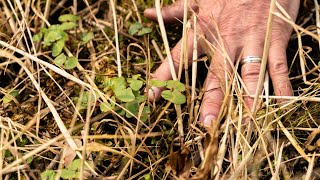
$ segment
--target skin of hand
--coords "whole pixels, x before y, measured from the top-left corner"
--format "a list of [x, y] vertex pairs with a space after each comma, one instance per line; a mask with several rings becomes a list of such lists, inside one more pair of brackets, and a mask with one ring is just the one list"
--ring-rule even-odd
[[[208, 49], [214, 50], [204, 87], [205, 93], [202, 102], [202, 106], [200, 112], [200, 120], [206, 126], [211, 126], [212, 120], [215, 120], [219, 113], [223, 101], [225, 88], [225, 72], [232, 72], [231, 63], [236, 63], [236, 60], [249, 56], [257, 56], [262, 57], [267, 26], [270, 4], [270, 0], [203, 0], [193, 1], [189, 0], [188, 9], [197, 12], [197, 32], [199, 39], [204, 39], [211, 44], [210, 47], [199, 43], [198, 54], [210, 53]], [[273, 27], [271, 37], [271, 41], [268, 58], [268, 69], [272, 82], [275, 94], [278, 96], [288, 96], [292, 95], [292, 89], [288, 74], [288, 68], [286, 54], [286, 50], [292, 30], [291, 26], [278, 17], [274, 15]], [[249, 63], [241, 65], [241, 76], [246, 88], [251, 95], [255, 94], [257, 87], [260, 68], [261, 63]], [[162, 16], [164, 21], [168, 23], [174, 22], [183, 18], [183, 0], [178, 0], [174, 4], [162, 8]], [[300, 4], [300, 0], [278, 0], [278, 2], [289, 15], [294, 22], [296, 20]], [[170, 71], [168, 59], [166, 59], [154, 73], [153, 78], [160, 80], [168, 80], [172, 78]], [[176, 71], [178, 70], [179, 64], [182, 40], [172, 49], [171, 53]], [[187, 47], [189, 60], [191, 62], [193, 46], [193, 32], [192, 28], [188, 32], [188, 43]], [[157, 20], [157, 17], [155, 8], [145, 9], [144, 15], [151, 20]], [[156, 99], [160, 97], [161, 89], [154, 89], [149, 94], [150, 99]], [[251, 108], [253, 104], [253, 98], [245, 98], [246, 105]], [[221, 53], [226, 51], [230, 63], [225, 63], [226, 53]], [[276, 12], [280, 12], [277, 7]]]

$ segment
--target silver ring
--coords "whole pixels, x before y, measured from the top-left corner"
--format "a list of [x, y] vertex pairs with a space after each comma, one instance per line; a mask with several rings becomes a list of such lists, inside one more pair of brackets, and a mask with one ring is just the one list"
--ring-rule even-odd
[[248, 57], [244, 57], [240, 62], [241, 65], [252, 63], [261, 63], [261, 59], [262, 61], [261, 57], [257, 56], [246, 56]]

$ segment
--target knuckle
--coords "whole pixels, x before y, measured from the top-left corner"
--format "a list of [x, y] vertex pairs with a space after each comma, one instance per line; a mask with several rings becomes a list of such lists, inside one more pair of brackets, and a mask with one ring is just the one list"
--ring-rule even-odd
[[239, 32], [240, 31], [240, 33], [244, 33], [247, 34], [247, 30], [243, 30], [241, 29], [239, 30], [235, 25], [234, 27], [234, 22], [230, 21], [226, 21], [219, 23], [219, 26], [221, 30], [224, 30], [220, 32], [222, 38], [225, 39], [232, 39], [237, 36], [238, 36]]
[[206, 14], [202, 13], [198, 15], [198, 25], [201, 31], [203, 31], [203, 35], [208, 35], [208, 34], [213, 28], [212, 29], [213, 24], [212, 19], [213, 21], [213, 16], [210, 16]]
[[270, 74], [272, 77], [275, 76], [287, 76], [288, 72], [288, 70], [287, 63], [284, 61], [275, 61], [271, 63], [269, 63], [269, 70]]
[[[272, 31], [271, 46], [275, 44], [281, 45], [282, 46], [286, 46], [291, 34], [291, 30], [292, 31], [291, 27], [288, 27], [285, 25], [278, 24], [278, 25], [274, 27]], [[280, 21], [279, 23], [281, 23]]]
[[259, 75], [260, 71], [260, 64], [247, 64], [249, 65], [244, 65], [242, 68], [242, 78], [248, 80], [256, 80]]
[[220, 88], [221, 86], [221, 79], [220, 81], [221, 77], [220, 79], [215, 73], [211, 72], [209, 73], [208, 74], [206, 80], [206, 85], [207, 89], [211, 89]]
[[202, 114], [209, 114], [209, 113], [214, 115], [217, 116], [221, 107], [222, 103], [222, 101], [220, 104], [216, 102], [202, 101], [201, 115]]
[[172, 59], [175, 64], [179, 64], [180, 61], [181, 47], [179, 44], [172, 50], [171, 55]]
[[214, 90], [207, 92], [202, 101], [203, 105], [203, 106], [208, 107], [211, 109], [219, 109], [222, 103], [223, 95], [219, 92], [217, 92], [221, 90], [217, 89], [215, 90]]
[[254, 3], [254, 1], [250, 0], [237, 0], [236, 2], [238, 7], [241, 6], [243, 8], [248, 9], [252, 9], [253, 6], [259, 6], [266, 7], [266, 10], [269, 6], [269, 5], [268, 1], [263, 1], [260, 3]]
[[[246, 97], [245, 100], [246, 105], [251, 109], [254, 103], [254, 99], [252, 98]], [[253, 95], [253, 94], [252, 93], [252, 95]]]

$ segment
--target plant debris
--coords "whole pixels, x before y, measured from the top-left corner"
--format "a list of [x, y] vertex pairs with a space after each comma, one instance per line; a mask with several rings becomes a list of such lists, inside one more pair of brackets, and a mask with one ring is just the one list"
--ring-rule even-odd
[[[215, 179], [246, 179], [298, 179], [305, 178], [316, 179], [320, 178], [319, 161], [320, 139], [319, 126], [320, 122], [319, 49], [320, 40], [319, 27], [319, 11], [316, 7], [317, 1], [308, 0], [302, 1], [297, 23], [303, 30], [293, 33], [287, 50], [291, 81], [294, 89], [294, 96], [283, 102], [276, 101], [280, 97], [273, 96], [271, 90], [261, 106], [254, 121], [250, 123], [242, 123], [244, 118], [250, 117], [244, 105], [242, 90], [237, 83], [241, 84], [238, 76], [233, 76], [230, 82], [235, 82], [224, 102], [223, 118], [215, 123], [212, 129], [206, 129], [202, 124], [197, 122], [203, 94], [203, 80], [210, 57], [202, 57], [197, 61], [198, 65], [197, 85], [193, 93], [185, 76], [192, 73], [190, 70], [182, 74], [181, 81], [162, 81], [150, 80], [151, 72], [159, 66], [165, 51], [158, 24], [148, 20], [142, 16], [144, 8], [153, 6], [153, 1], [132, 0], [124, 1], [87, 0], [81, 1], [54, 0], [40, 1], [15, 0], [17, 1], [0, 1], [0, 164], [0, 176], [4, 179], [87, 179]], [[182, 35], [182, 22], [175, 25], [166, 27], [170, 45], [174, 46]], [[163, 98], [157, 102], [148, 101], [146, 93], [153, 86], [167, 89], [161, 93]], [[172, 2], [164, 0], [163, 5], [168, 4]]]

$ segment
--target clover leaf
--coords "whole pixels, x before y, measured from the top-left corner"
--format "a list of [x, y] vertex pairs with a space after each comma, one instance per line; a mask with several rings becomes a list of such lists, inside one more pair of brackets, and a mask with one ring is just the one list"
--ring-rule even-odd
[[143, 28], [143, 25], [141, 23], [137, 22], [132, 24], [131, 24], [129, 28], [128, 32], [130, 35], [134, 35], [135, 34]]
[[65, 62], [65, 69], [72, 69], [76, 67], [78, 63], [78, 59], [76, 57], [72, 56], [73, 57], [68, 57], [66, 61]]
[[65, 40], [61, 39], [59, 40], [53, 44], [52, 49], [52, 56], [55, 57], [59, 55], [62, 51], [64, 46], [65, 46]]
[[182, 92], [186, 91], [185, 90], [185, 85], [182, 83], [178, 81], [174, 80], [169, 80], [168, 82], [167, 80], [167, 85], [166, 87], [170, 89], [172, 89]]
[[118, 92], [116, 91], [122, 90], [126, 88], [126, 81], [124, 77], [114, 77], [113, 79], [112, 77], [111, 83], [111, 87], [113, 91], [114, 92]]
[[69, 170], [75, 170], [73, 171], [80, 170], [81, 166], [81, 159], [75, 159], [75, 161], [74, 159], [68, 167]]
[[131, 36], [132, 35], [138, 34], [136, 35], [141, 36], [149, 33], [153, 31], [152, 30], [151, 28], [147, 28], [143, 27], [143, 25], [141, 23], [137, 22], [132, 24], [131, 24], [129, 28], [128, 32]]
[[142, 28], [140, 31], [139, 30], [137, 35], [140, 36], [151, 33], [152, 31], [152, 29], [150, 28]]
[[132, 90], [136, 91], [140, 90], [140, 89], [143, 85], [143, 81], [131, 78], [128, 78], [127, 81], [129, 84], [129, 85], [132, 89]]
[[100, 110], [103, 112], [107, 112], [114, 109], [115, 107], [115, 102], [116, 100], [114, 96], [112, 96], [111, 99], [113, 101], [107, 102], [102, 102], [100, 105]]
[[130, 102], [134, 100], [135, 98], [134, 94], [133, 93], [131, 88], [129, 88], [125, 89], [119, 90], [115, 92], [115, 95], [120, 101], [125, 102]]
[[32, 39], [34, 42], [38, 42], [42, 40], [43, 34], [44, 33], [40, 32], [36, 34], [32, 37]]
[[150, 85], [153, 87], [165, 87], [167, 84], [165, 81], [155, 80], [150, 80]]
[[58, 20], [61, 22], [65, 22], [69, 21], [70, 22], [74, 22], [81, 19], [80, 18], [80, 17], [77, 16], [72, 14], [65, 14], [60, 16], [59, 16]]
[[163, 98], [177, 105], [180, 105], [185, 103], [186, 102], [186, 98], [185, 95], [183, 95], [180, 91], [176, 90], [170, 91], [172, 90], [166, 90], [162, 92], [161, 95]]
[[65, 31], [63, 30], [69, 30], [74, 28], [78, 26], [76, 23], [72, 22], [66, 22], [62, 23], [62, 24], [58, 26], [58, 29]]
[[[131, 101], [133, 102], [129, 102], [125, 104], [125, 108], [130, 112], [135, 115], [137, 115], [139, 110], [139, 103], [135, 101]], [[130, 113], [126, 112], [126, 116], [127, 118], [131, 118], [132, 116]]]
[[64, 179], [69, 179], [76, 178], [76, 171], [68, 169], [62, 169], [61, 172], [61, 177]]
[[46, 179], [47, 178], [49, 180], [54, 180], [55, 179], [55, 175], [56, 175], [54, 171], [52, 170], [47, 170], [41, 173], [41, 179]]
[[100, 105], [100, 110], [103, 112], [108, 112], [108, 111], [113, 109], [111, 104], [108, 102], [102, 102]]
[[65, 54], [61, 54], [55, 58], [53, 62], [57, 65], [61, 67], [61, 65], [62, 67], [65, 62], [67, 58]]
[[149, 106], [144, 106], [143, 111], [142, 109], [142, 113], [140, 119], [144, 122], [146, 122], [147, 118], [148, 118], [149, 114], [151, 111]]
[[81, 40], [83, 43], [87, 43], [88, 42], [94, 38], [94, 36], [93, 32], [86, 32], [88, 33], [83, 33], [81, 36]]

